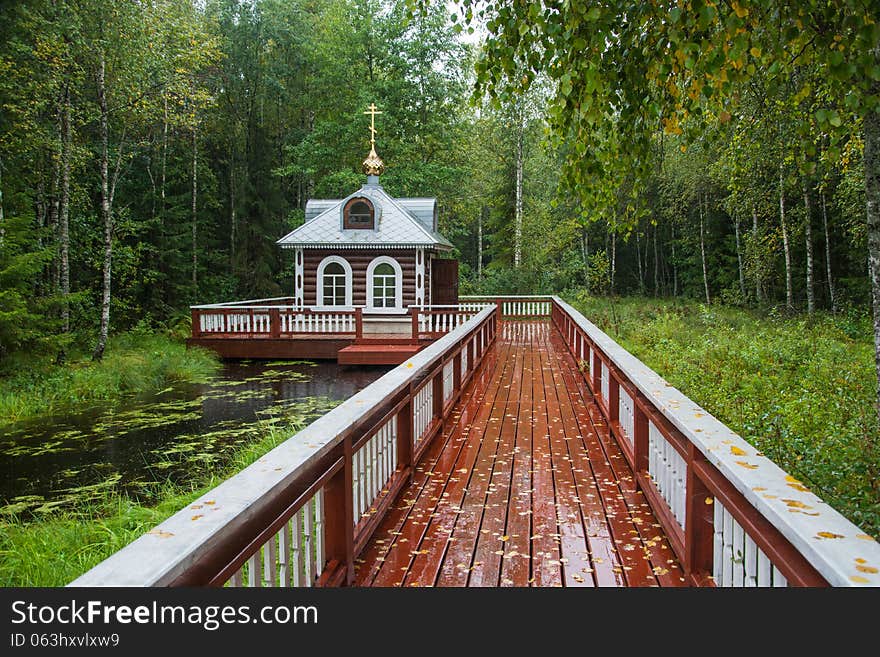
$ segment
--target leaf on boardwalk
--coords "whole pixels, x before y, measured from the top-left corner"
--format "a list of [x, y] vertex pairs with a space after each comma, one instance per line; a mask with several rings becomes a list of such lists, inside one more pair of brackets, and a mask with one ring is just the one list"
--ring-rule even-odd
[[842, 535], [831, 532], [823, 531], [817, 533], [817, 538], [831, 539], [844, 538], [844, 536]]
[[174, 533], [158, 529], [154, 529], [146, 533], [157, 536], [161, 538], [169, 538], [174, 536]]

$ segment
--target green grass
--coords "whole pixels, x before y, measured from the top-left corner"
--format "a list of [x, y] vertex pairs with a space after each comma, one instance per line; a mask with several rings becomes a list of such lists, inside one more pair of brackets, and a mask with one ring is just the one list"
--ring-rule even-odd
[[640, 298], [608, 299], [580, 296], [572, 301], [581, 312], [642, 361], [786, 470], [809, 486], [820, 497], [875, 538], [880, 538], [880, 442], [874, 406], [876, 379], [870, 317], [856, 314], [801, 316], [761, 315], [744, 310], [681, 300], [670, 301]]
[[210, 378], [219, 368], [219, 362], [215, 355], [205, 350], [186, 347], [184, 343], [161, 333], [134, 331], [114, 337], [109, 343], [102, 362], [94, 362], [87, 356], [72, 358], [66, 364], [59, 366], [37, 358], [18, 358], [14, 373], [0, 378], [0, 425], [100, 401], [113, 403], [131, 394], [158, 391], [175, 382], [202, 382]]
[[65, 585], [231, 476], [252, 463], [296, 432], [301, 426], [295, 422], [282, 426], [265, 423], [263, 437], [233, 452], [222, 472], [187, 484], [174, 484], [167, 482], [148, 491], [149, 500], [139, 503], [124, 495], [112, 494], [103, 499], [86, 503], [77, 508], [57, 512], [38, 519], [14, 517], [0, 521], [0, 586], [28, 586], [56, 587]]

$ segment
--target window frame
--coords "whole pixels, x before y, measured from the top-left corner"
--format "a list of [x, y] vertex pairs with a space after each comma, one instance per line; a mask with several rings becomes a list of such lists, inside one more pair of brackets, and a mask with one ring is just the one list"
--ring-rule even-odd
[[[403, 274], [401, 265], [397, 260], [388, 256], [380, 256], [375, 258], [369, 263], [366, 274], [366, 291], [367, 295], [366, 304], [368, 310], [378, 312], [399, 312], [403, 310]], [[375, 306], [376, 299], [374, 297], [374, 283], [375, 271], [381, 264], [387, 264], [391, 266], [393, 270], [394, 280], [394, 294], [393, 298], [394, 302], [394, 306]], [[380, 276], [387, 276], [387, 274], [380, 274]], [[383, 295], [383, 299], [388, 298]]]
[[[343, 208], [343, 229], [356, 230], [374, 230], [375, 226], [376, 212], [374, 204], [367, 197], [358, 196], [348, 200]], [[369, 223], [359, 222], [353, 223], [351, 220], [351, 211], [353, 206], [359, 203], [364, 203], [369, 209]]]
[[[352, 268], [349, 262], [340, 256], [332, 255], [324, 258], [319, 264], [316, 271], [316, 307], [323, 308], [336, 309], [353, 308], [353, 279]], [[338, 264], [342, 266], [344, 274], [344, 303], [341, 305], [326, 305], [324, 302], [324, 293], [325, 283], [324, 278], [326, 268], [332, 264]], [[338, 274], [330, 274], [333, 276], [338, 276]]]

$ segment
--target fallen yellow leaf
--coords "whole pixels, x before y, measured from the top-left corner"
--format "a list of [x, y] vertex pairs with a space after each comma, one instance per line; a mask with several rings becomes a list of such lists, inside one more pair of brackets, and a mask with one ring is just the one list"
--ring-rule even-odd
[[817, 533], [817, 536], [821, 538], [833, 539], [840, 538], [844, 538], [844, 536], [836, 533], [823, 531]]
[[856, 565], [856, 569], [861, 572], [873, 574], [878, 574], [878, 569], [874, 567], [862, 565]]
[[747, 455], [745, 451], [735, 446], [731, 446], [730, 448], [730, 452], [734, 455], [738, 456], [742, 456]]

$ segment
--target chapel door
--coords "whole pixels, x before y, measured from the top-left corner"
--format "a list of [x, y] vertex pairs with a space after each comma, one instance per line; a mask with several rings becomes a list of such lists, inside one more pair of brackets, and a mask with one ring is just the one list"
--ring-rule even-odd
[[433, 259], [431, 263], [431, 305], [458, 305], [458, 261], [453, 259]]

